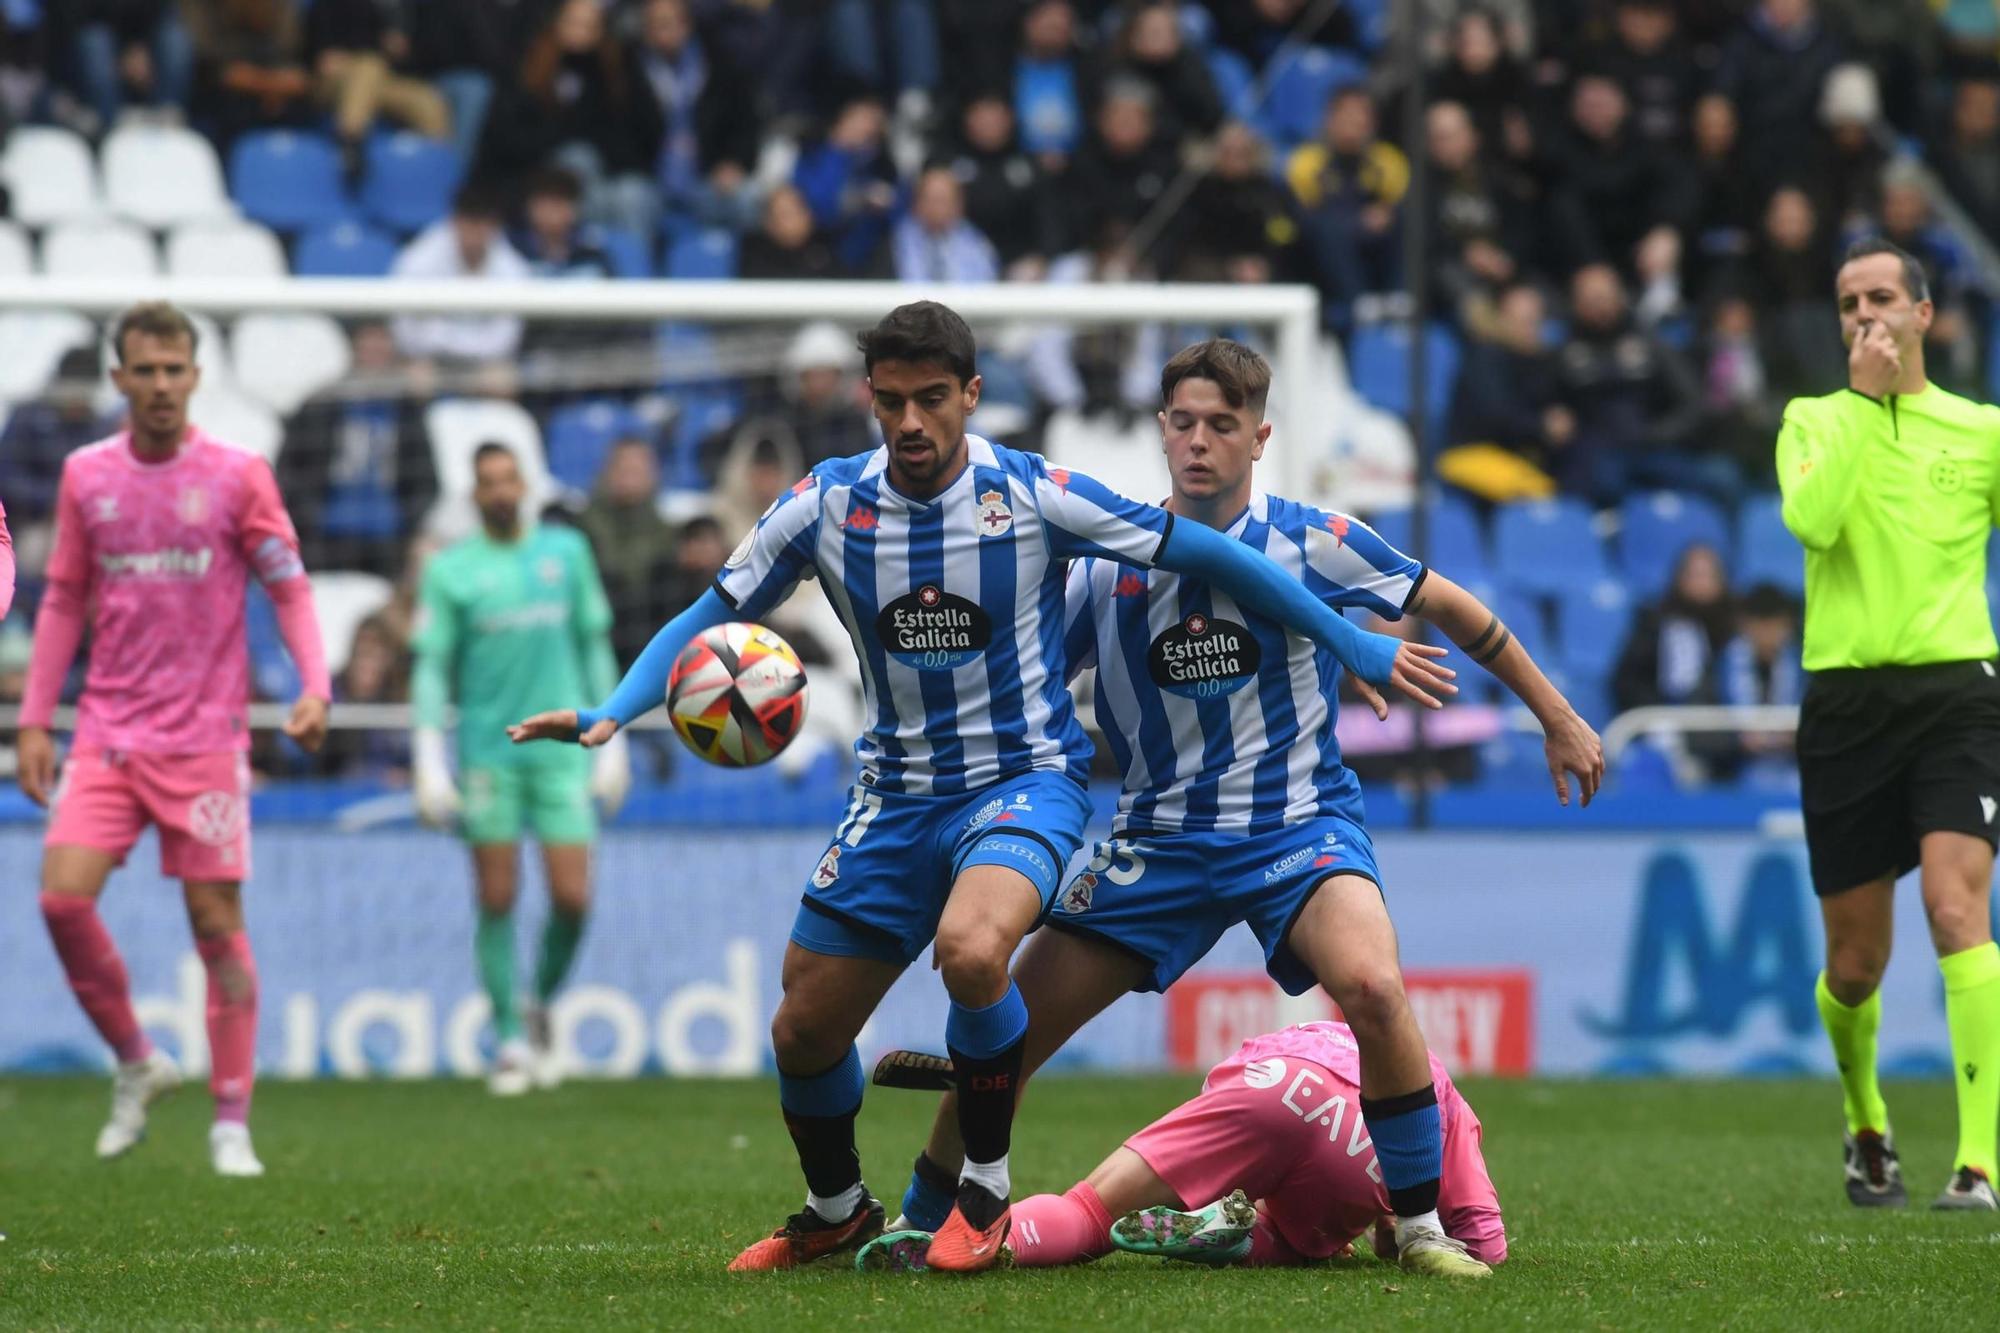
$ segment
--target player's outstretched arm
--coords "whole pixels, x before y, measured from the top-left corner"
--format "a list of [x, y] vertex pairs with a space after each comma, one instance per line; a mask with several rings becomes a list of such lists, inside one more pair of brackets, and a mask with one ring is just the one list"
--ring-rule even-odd
[[517, 743], [541, 739], [576, 741], [591, 748], [606, 743], [625, 725], [664, 702], [665, 690], [675, 659], [690, 640], [708, 629], [738, 619], [738, 614], [713, 587], [692, 605], [662, 627], [626, 673], [608, 700], [595, 709], [549, 711], [508, 727], [509, 736]]
[[1455, 672], [1439, 663], [1446, 650], [1361, 630], [1327, 606], [1268, 557], [1200, 523], [1178, 522], [1170, 529], [1156, 560], [1159, 567], [1208, 580], [1250, 609], [1277, 620], [1326, 647], [1351, 674], [1374, 685], [1391, 688], [1430, 708], [1442, 708], [1441, 696], [1456, 694]]
[[1556, 794], [1563, 805], [1570, 803], [1569, 776], [1574, 776], [1582, 805], [1588, 805], [1603, 782], [1604, 761], [1600, 739], [1546, 676], [1511, 632], [1476, 596], [1432, 569], [1426, 576], [1405, 610], [1435, 626], [1504, 685], [1532, 711], [1545, 730], [1545, 751]]

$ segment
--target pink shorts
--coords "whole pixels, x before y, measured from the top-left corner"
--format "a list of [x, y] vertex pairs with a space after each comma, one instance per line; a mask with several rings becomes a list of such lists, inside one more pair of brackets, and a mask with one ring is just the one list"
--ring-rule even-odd
[[1325, 1258], [1368, 1227], [1388, 1206], [1380, 1185], [1369, 1174], [1375, 1155], [1360, 1116], [1360, 1090], [1323, 1065], [1287, 1054], [1244, 1060], [1242, 1051], [1211, 1070], [1201, 1093], [1127, 1140], [1125, 1146], [1137, 1153], [1190, 1208], [1202, 1207], [1236, 1188], [1265, 1203], [1267, 1213], [1296, 1250], [1310, 1258]]
[[76, 845], [104, 851], [122, 863], [149, 823], [159, 828], [162, 873], [171, 878], [200, 881], [242, 881], [250, 874], [249, 758], [241, 752], [165, 755], [78, 749], [68, 756], [57, 789], [44, 845]]

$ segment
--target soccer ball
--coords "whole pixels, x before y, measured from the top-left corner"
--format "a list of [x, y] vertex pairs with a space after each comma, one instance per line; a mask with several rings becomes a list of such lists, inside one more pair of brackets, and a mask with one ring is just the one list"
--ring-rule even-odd
[[688, 643], [678, 656], [670, 673], [666, 702], [672, 724], [687, 747], [704, 760], [722, 767], [750, 767], [772, 760], [796, 738], [806, 714], [808, 690], [804, 668], [792, 647], [777, 634], [760, 625], [734, 622], [709, 629]]

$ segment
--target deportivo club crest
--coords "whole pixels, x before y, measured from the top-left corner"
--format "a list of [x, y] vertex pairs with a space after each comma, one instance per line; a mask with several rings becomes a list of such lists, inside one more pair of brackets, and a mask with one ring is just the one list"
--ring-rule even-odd
[[836, 845], [828, 849], [815, 870], [812, 879], [813, 886], [824, 889], [834, 883], [839, 876], [839, 867], [840, 847]]
[[1095, 873], [1085, 872], [1074, 879], [1060, 902], [1057, 910], [1067, 915], [1076, 915], [1084, 913], [1090, 909], [1097, 878]]
[[1003, 535], [1011, 530], [1014, 519], [1003, 493], [997, 490], [990, 490], [979, 494], [979, 507], [976, 526], [981, 537], [995, 537]]

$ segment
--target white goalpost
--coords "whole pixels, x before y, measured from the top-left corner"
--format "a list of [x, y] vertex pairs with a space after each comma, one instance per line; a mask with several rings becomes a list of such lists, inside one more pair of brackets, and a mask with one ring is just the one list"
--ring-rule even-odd
[[310, 278], [242, 280], [174, 277], [117, 280], [17, 277], [0, 279], [0, 313], [66, 312], [102, 319], [142, 299], [165, 299], [193, 312], [214, 317], [307, 312], [342, 318], [403, 315], [486, 316], [602, 324], [664, 321], [729, 326], [832, 320], [862, 328], [898, 304], [927, 297], [945, 302], [976, 326], [1039, 324], [1077, 328], [1155, 324], [1250, 328], [1266, 332], [1276, 380], [1271, 407], [1276, 447], [1267, 465], [1278, 493], [1309, 494], [1334, 437], [1335, 422], [1315, 419], [1315, 356], [1319, 335], [1319, 298], [1305, 285], [1153, 284], [1148, 283], [939, 285], [837, 281], [789, 282], [625, 280], [583, 283], [563, 281], [420, 281]]

